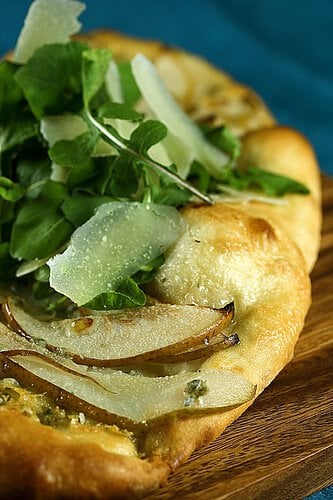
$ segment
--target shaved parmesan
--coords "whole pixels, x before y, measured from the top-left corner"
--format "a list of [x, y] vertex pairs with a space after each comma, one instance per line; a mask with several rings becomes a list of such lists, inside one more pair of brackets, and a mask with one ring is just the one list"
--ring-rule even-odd
[[[137, 54], [132, 61], [132, 71], [137, 84], [146, 102], [152, 111], [160, 121], [166, 125], [172, 138], [174, 136], [170, 144], [170, 150], [174, 157], [175, 153], [173, 146], [176, 142], [178, 151], [181, 156], [181, 161], [175, 161], [179, 168], [178, 173], [181, 177], [186, 178], [189, 172], [191, 162], [195, 159], [202, 163], [212, 175], [218, 176], [221, 169], [228, 161], [228, 156], [220, 150], [217, 149], [206, 140], [200, 130], [182, 110], [178, 105], [169, 92], [154, 66], [146, 57], [141, 54]], [[168, 141], [165, 143], [168, 152]]]
[[153, 204], [147, 205], [135, 202], [113, 202], [102, 205], [97, 211], [95, 215], [73, 233], [69, 247], [63, 254], [59, 254], [49, 260], [48, 264], [50, 268], [50, 285], [57, 291], [68, 297], [78, 305], [84, 304], [100, 294], [115, 291], [124, 279], [133, 275], [143, 266], [161, 254], [176, 241], [185, 228], [185, 223], [176, 208]]
[[84, 4], [75, 0], [35, 0], [31, 5], [27, 15], [16, 46], [14, 54], [14, 61], [20, 63], [26, 63], [36, 49], [46, 44], [57, 43], [66, 43], [70, 41], [70, 36], [80, 31], [81, 23], [76, 19], [85, 8]]

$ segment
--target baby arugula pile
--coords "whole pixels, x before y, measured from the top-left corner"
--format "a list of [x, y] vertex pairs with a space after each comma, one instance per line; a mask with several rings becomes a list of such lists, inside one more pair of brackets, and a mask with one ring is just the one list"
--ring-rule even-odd
[[[177, 209], [194, 199], [212, 203], [211, 193], [220, 193], [228, 186], [228, 191], [256, 189], [269, 196], [280, 196], [289, 192], [308, 193], [307, 188], [291, 179], [279, 176], [250, 165], [246, 172], [237, 170], [237, 161], [241, 151], [241, 141], [226, 127], [202, 128], [192, 123], [172, 98], [151, 62], [139, 53], [131, 62], [116, 62], [108, 49], [92, 49], [85, 43], [70, 40], [70, 36], [80, 28], [77, 18], [84, 5], [74, 1], [36, 0], [31, 6], [12, 60], [2, 60], [0, 68], [0, 282], [30, 296], [51, 314], [60, 313], [73, 305], [85, 305], [93, 309], [111, 309], [145, 305], [146, 297], [140, 286], [150, 281], [163, 261], [163, 254], [186, 229], [186, 224]], [[53, 25], [62, 27], [61, 33], [52, 31], [47, 16], [53, 16]], [[139, 111], [143, 100], [149, 112], [145, 114]]]

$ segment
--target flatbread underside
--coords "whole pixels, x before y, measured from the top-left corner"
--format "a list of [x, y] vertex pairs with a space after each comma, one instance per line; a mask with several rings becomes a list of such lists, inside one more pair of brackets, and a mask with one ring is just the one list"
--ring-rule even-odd
[[[213, 124], [226, 123], [244, 138], [241, 165], [251, 164], [292, 177], [307, 184], [311, 191], [309, 196], [289, 195], [284, 198], [285, 203], [277, 205], [255, 202], [243, 204], [217, 203], [213, 206], [190, 206], [182, 210], [190, 228], [168, 253], [165, 262], [149, 290], [162, 301], [182, 304], [191, 303], [212, 306], [234, 299], [236, 308], [235, 329], [242, 340], [239, 346], [215, 354], [203, 364], [204, 368], [227, 368], [243, 375], [257, 385], [257, 395], [270, 383], [291, 358], [310, 304], [311, 294], [309, 275], [317, 256], [321, 223], [320, 206], [320, 184], [317, 163], [312, 148], [302, 135], [292, 129], [275, 125], [274, 120], [262, 101], [248, 88], [235, 82], [228, 76], [197, 57], [158, 43], [128, 38], [112, 32], [98, 32], [84, 38], [93, 45], [110, 47], [117, 58], [130, 59], [138, 50], [153, 59], [179, 102], [194, 119]], [[102, 447], [94, 436], [72, 435], [42, 424], [27, 415], [5, 407], [0, 408], [0, 489], [2, 496], [10, 498], [122, 498], [142, 495], [164, 483], [170, 472], [175, 470], [194, 450], [215, 438], [250, 405], [246, 404], [238, 408], [209, 416], [193, 418], [174, 418], [162, 426], [153, 428], [140, 440], [140, 456], [111, 452]]]

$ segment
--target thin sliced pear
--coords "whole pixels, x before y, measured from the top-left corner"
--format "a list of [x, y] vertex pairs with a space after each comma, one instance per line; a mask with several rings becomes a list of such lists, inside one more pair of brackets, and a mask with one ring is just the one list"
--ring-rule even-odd
[[[226, 347], [233, 345], [221, 332], [231, 322], [234, 310], [232, 303], [221, 310], [192, 306], [180, 306], [161, 303], [145, 307], [92, 315], [75, 319], [69, 319], [47, 322], [39, 320], [29, 314], [10, 297], [4, 305], [3, 311], [9, 325], [17, 333], [40, 344], [42, 342], [50, 351], [61, 353], [72, 359], [79, 364], [99, 366], [120, 366], [185, 353], [185, 358], [196, 359], [204, 356], [204, 350], [211, 339], [218, 337], [218, 341]], [[193, 348], [203, 351], [195, 354]]]
[[233, 334], [229, 336], [223, 334], [219, 334], [212, 339], [212, 341], [208, 342], [203, 346], [192, 348], [186, 351], [174, 354], [167, 355], [151, 360], [151, 361], [155, 363], [168, 364], [188, 362], [210, 357], [215, 353], [226, 348], [237, 345], [241, 342], [237, 334]]
[[36, 391], [45, 392], [60, 405], [74, 410], [83, 411], [86, 415], [106, 423], [114, 423], [128, 428], [149, 425], [171, 416], [188, 415], [199, 415], [228, 409], [250, 401], [255, 395], [256, 387], [249, 381], [239, 375], [229, 371], [212, 370], [183, 373], [167, 377], [150, 377], [126, 374], [120, 371], [107, 368], [91, 369], [87, 367], [76, 365], [70, 360], [48, 352], [45, 348], [19, 336], [0, 325], [0, 375], [16, 378], [22, 386], [31, 387]]
[[28, 385], [39, 391], [46, 391], [60, 405], [81, 411], [91, 417], [107, 423], [115, 423], [120, 426], [132, 427], [150, 424], [170, 416], [191, 415], [216, 412], [240, 405], [252, 399], [255, 394], [255, 386], [244, 378], [230, 371], [211, 370], [196, 372], [189, 372], [167, 377], [148, 377], [126, 374], [119, 371], [104, 369], [105, 373], [88, 372], [84, 374], [67, 368], [53, 360], [48, 360], [45, 356], [29, 351], [8, 351], [0, 354], [3, 359], [2, 370], [5, 376], [14, 377], [23, 385]]

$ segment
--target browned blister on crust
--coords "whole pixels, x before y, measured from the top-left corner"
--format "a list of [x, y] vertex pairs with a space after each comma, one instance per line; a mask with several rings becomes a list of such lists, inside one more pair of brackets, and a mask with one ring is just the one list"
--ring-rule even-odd
[[[285, 204], [271, 205], [257, 201], [245, 204], [218, 203], [213, 206], [189, 206], [182, 211], [188, 223], [188, 229], [167, 254], [165, 262], [150, 287], [150, 291], [161, 300], [177, 304], [195, 304], [213, 307], [222, 307], [234, 300], [236, 312], [233, 328], [240, 338], [240, 345], [214, 354], [202, 364], [203, 368], [228, 369], [243, 375], [257, 385], [257, 395], [268, 385], [291, 358], [309, 307], [311, 294], [309, 275], [318, 251], [320, 227], [320, 190], [318, 168], [311, 146], [297, 131], [275, 125], [272, 116], [259, 98], [248, 88], [239, 84], [201, 59], [159, 43], [131, 39], [115, 33], [98, 32], [83, 38], [95, 46], [111, 46], [116, 57], [129, 60], [139, 50], [155, 61], [177, 99], [188, 113], [197, 120], [214, 124], [226, 123], [244, 137], [241, 165], [251, 164], [292, 177], [307, 184], [311, 191], [309, 196], [291, 195], [285, 196]], [[174, 471], [194, 450], [215, 438], [252, 403], [247, 403], [238, 408], [209, 416], [193, 418], [173, 418], [163, 425], [130, 437], [114, 433], [114, 444], [107, 449], [101, 445], [102, 439], [90, 434], [76, 435], [74, 431], [64, 431], [40, 424], [37, 419], [11, 408], [0, 408], [0, 490], [3, 496], [33, 498], [120, 498], [140, 496], [164, 483], [170, 470]], [[124, 439], [129, 441], [124, 453], [117, 444]], [[96, 432], [105, 432], [96, 426]]]

